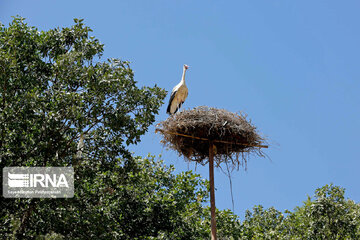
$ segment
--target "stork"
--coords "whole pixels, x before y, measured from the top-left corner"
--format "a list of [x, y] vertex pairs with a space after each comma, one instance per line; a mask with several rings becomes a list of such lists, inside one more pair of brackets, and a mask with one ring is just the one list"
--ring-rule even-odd
[[188, 65], [184, 64], [183, 67], [183, 71], [182, 78], [179, 84], [178, 84], [174, 87], [172, 91], [167, 109], [167, 113], [170, 115], [175, 114], [179, 109], [184, 102], [186, 98], [188, 95], [188, 89], [185, 83], [185, 75], [186, 71], [189, 67]]

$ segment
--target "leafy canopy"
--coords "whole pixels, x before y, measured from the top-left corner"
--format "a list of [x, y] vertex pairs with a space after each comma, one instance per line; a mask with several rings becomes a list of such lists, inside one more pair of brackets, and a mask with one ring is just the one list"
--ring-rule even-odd
[[360, 239], [360, 205], [351, 200], [347, 200], [344, 196], [345, 190], [342, 188], [331, 184], [318, 188], [315, 192], [314, 199], [308, 198], [302, 206], [296, 207], [294, 211], [285, 211], [285, 214], [273, 208], [265, 209], [261, 206], [255, 206], [252, 211], [247, 211], [245, 218], [241, 225], [241, 239], [320, 239], [328, 240], [343, 239]]
[[0, 26], [0, 75], [1, 97], [0, 102], [1, 146], [1, 166], [17, 165], [40, 166], [65, 166], [72, 164], [80, 133], [84, 133], [86, 140], [85, 150], [88, 157], [95, 161], [110, 161], [119, 156], [130, 157], [125, 147], [130, 144], [136, 144], [154, 121], [165, 96], [165, 91], [155, 86], [138, 88], [132, 70], [129, 66], [129, 62], [116, 59], [110, 59], [105, 62], [99, 61], [103, 51], [103, 46], [97, 39], [89, 36], [91, 29], [83, 24], [83, 20], [74, 19], [75, 25], [69, 28], [55, 29], [40, 32], [34, 27], [29, 27], [22, 18], [16, 17], [8, 28]]

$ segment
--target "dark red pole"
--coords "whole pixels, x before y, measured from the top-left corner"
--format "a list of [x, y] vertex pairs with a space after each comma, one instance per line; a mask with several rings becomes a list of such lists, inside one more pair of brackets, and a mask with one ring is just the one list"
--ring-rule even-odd
[[214, 146], [212, 142], [210, 142], [209, 145], [209, 167], [210, 187], [210, 194], [211, 214], [211, 240], [217, 240], [216, 230], [216, 226], [215, 203], [215, 199], [214, 180]]

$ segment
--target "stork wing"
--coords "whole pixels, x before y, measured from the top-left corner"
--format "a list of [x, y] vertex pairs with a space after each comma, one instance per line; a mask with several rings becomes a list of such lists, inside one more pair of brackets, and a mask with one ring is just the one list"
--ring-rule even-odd
[[174, 88], [171, 94], [169, 102], [167, 109], [167, 111], [166, 111], [168, 114], [172, 114], [170, 111], [172, 101], [173, 101], [177, 92], [178, 91], [174, 89], [176, 88]]

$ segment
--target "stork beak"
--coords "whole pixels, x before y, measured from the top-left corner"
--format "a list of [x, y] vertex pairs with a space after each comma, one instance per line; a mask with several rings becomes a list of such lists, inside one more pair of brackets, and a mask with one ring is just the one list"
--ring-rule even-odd
[[187, 68], [188, 70], [189, 66], [185, 64], [184, 66], [186, 70]]

